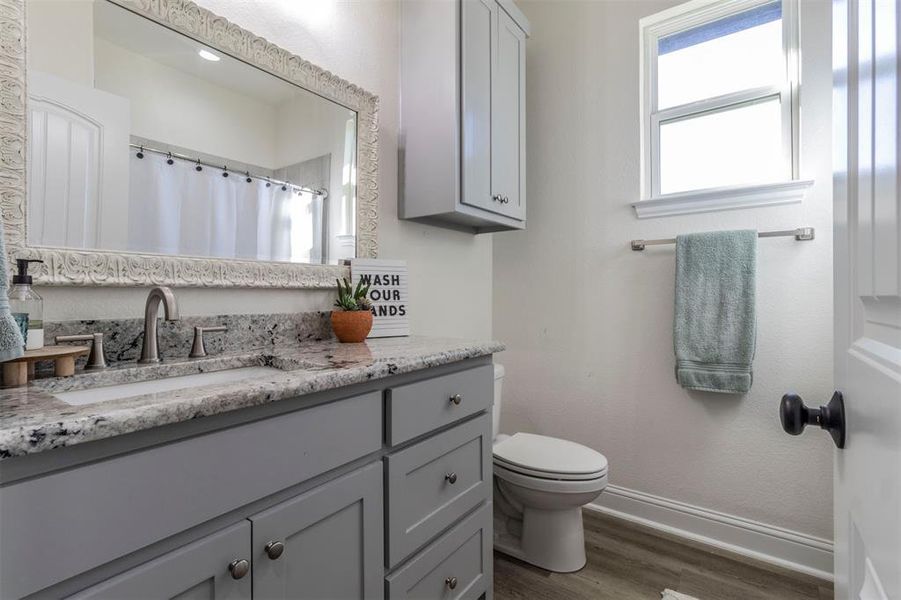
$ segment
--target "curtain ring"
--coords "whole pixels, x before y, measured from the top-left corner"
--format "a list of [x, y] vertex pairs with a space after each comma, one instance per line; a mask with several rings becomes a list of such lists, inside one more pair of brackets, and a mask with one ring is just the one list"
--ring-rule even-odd
[[167, 155], [167, 159], [166, 161], [168, 165], [173, 165], [174, 163], [171, 152], [168, 152]]
[[266, 186], [267, 188], [271, 187], [271, 182], [269, 177], [267, 177], [266, 180]]
[[197, 162], [195, 169], [198, 173], [199, 172], [203, 170], [203, 167], [201, 166], [201, 162], [199, 158], [198, 157]]
[[246, 181], [247, 183], [251, 183], [252, 181], [252, 179], [249, 173], [249, 171], [247, 171], [246, 174]]
[[139, 150], [136, 155], [136, 156], [138, 159], [142, 159], [144, 158], [144, 154], [143, 153], [144, 149], [143, 145], [141, 145]]
[[223, 168], [222, 176], [225, 178], [227, 178], [229, 176], [228, 169], [227, 165], [224, 165]]

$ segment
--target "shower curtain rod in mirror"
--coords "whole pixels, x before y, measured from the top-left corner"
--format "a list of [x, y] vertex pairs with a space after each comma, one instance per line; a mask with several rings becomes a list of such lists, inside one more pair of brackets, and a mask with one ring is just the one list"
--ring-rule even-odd
[[239, 175], [248, 179], [254, 179], [279, 186], [289, 187], [300, 192], [305, 192], [320, 196], [327, 199], [328, 195], [327, 190], [310, 188], [305, 186], [299, 185], [265, 176], [258, 175], [245, 170], [246, 171], [231, 169], [226, 165], [218, 165], [204, 161], [196, 157], [192, 157], [179, 153], [160, 149], [140, 144], [130, 143], [129, 146], [139, 151], [139, 153], [151, 153], [166, 156], [172, 159], [177, 159], [195, 164], [201, 167], [207, 167], [220, 170], [225, 174], [234, 174]]

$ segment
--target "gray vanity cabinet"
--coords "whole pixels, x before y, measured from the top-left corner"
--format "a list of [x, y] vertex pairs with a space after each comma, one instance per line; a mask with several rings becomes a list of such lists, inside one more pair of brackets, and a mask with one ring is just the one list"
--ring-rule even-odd
[[69, 600], [143, 600], [147, 598], [189, 600], [251, 600], [250, 551], [250, 522], [243, 521], [235, 525], [170, 552], [108, 580], [68, 597]]
[[466, 0], [426, 2], [407, 0], [401, 3], [401, 122], [400, 217], [476, 233], [526, 228], [525, 167], [525, 42], [529, 29], [528, 21], [512, 0]]
[[[492, 598], [491, 517], [492, 470], [491, 419], [493, 368], [489, 357], [479, 357], [363, 383], [124, 436], [36, 455], [35, 471], [21, 471], [16, 479], [0, 479], [0, 515], [4, 519], [0, 544], [0, 598], [104, 600], [347, 600]], [[57, 460], [72, 461], [61, 469]]]
[[376, 463], [332, 481], [309, 492], [250, 517], [253, 528], [253, 599], [258, 600], [321, 600], [325, 598], [339, 598], [343, 600], [378, 600], [384, 597], [383, 572], [383, 516], [381, 464]]

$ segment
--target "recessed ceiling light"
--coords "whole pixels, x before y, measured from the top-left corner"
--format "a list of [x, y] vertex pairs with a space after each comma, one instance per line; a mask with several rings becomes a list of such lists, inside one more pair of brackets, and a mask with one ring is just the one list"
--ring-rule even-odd
[[202, 58], [209, 61], [220, 61], [220, 57], [217, 55], [205, 49], [200, 49], [197, 54]]

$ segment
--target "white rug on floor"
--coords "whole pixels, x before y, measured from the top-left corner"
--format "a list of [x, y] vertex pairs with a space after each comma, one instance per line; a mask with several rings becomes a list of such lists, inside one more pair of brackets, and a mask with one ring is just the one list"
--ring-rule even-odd
[[697, 598], [684, 594], [667, 589], [661, 593], [662, 597], [662, 600], [698, 600]]

